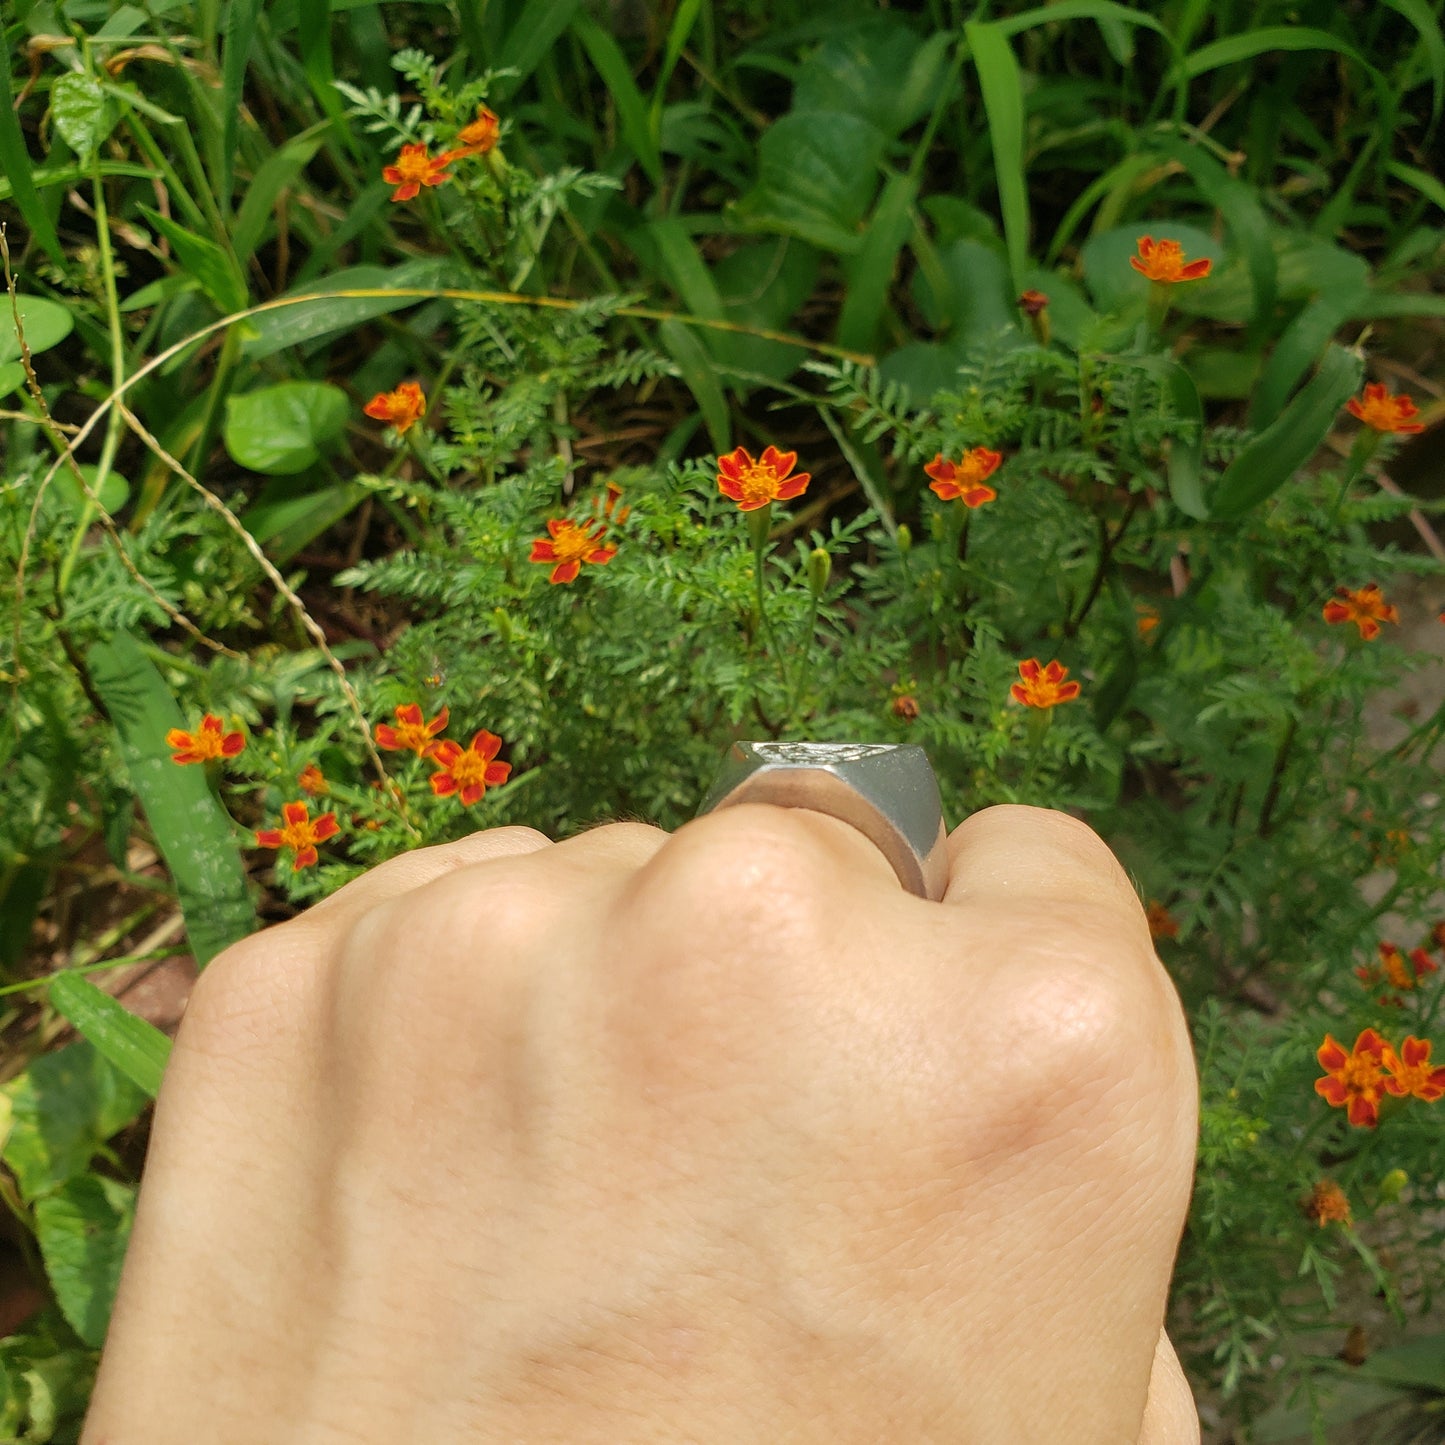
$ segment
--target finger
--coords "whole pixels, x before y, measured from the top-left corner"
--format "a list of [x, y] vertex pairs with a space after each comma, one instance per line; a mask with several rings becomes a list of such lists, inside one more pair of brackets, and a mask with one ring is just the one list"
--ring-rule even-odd
[[1200, 1437], [1199, 1417], [1191, 1389], [1167, 1333], [1161, 1330], [1156, 1348], [1138, 1445], [1199, 1445]]
[[540, 831], [525, 826], [506, 826], [482, 830], [451, 843], [415, 849], [386, 860], [311, 907], [303, 917], [332, 924], [342, 915], [363, 911], [402, 896], [452, 872], [490, 859], [518, 856], [556, 846]]
[[1056, 910], [1083, 904], [1115, 910], [1134, 927], [1147, 931], [1143, 910], [1129, 881], [1111, 850], [1088, 825], [1059, 811], [1018, 805], [997, 805], [973, 814], [956, 828], [948, 840], [950, 876], [943, 902], [947, 905], [990, 905], [1016, 911], [1021, 923], [1042, 909]]

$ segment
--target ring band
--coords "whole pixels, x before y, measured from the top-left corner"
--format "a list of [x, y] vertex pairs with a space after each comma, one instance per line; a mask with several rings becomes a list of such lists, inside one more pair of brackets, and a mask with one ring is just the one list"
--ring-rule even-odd
[[736, 742], [730, 747], [697, 816], [734, 804], [760, 802], [821, 812], [853, 826], [877, 846], [894, 869], [904, 889], [933, 901], [942, 899], [948, 880], [946, 834], [937, 779], [924, 749], [916, 745], [785, 742]]

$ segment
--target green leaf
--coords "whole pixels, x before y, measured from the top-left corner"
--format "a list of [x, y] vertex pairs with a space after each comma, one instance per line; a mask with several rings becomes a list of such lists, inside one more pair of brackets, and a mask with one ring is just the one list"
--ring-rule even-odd
[[113, 127], [115, 116], [99, 83], [91, 76], [69, 71], [54, 82], [51, 92], [51, 107], [55, 126], [66, 143], [83, 163], [88, 163], [92, 155]]
[[1160, 377], [1175, 415], [1194, 424], [1192, 434], [1186, 438], [1172, 438], [1168, 444], [1168, 482], [1172, 501], [1189, 517], [1202, 521], [1210, 514], [1202, 490], [1202, 469], [1204, 438], [1204, 419], [1202, 402], [1194, 381], [1182, 365], [1174, 361], [1166, 361], [1160, 368]]
[[172, 1046], [167, 1036], [151, 1024], [131, 1013], [118, 1000], [76, 972], [61, 972], [52, 976], [48, 991], [51, 1004], [85, 1036], [107, 1060], [154, 1099]]
[[29, 1203], [85, 1170], [103, 1143], [136, 1119], [149, 1101], [147, 1094], [112, 1066], [89, 1042], [84, 1040], [36, 1057], [22, 1074], [0, 1087], [9, 1098], [13, 1112], [10, 1132], [0, 1156], [15, 1175], [22, 1198]]
[[134, 1217], [136, 1189], [124, 1183], [90, 1173], [70, 1179], [35, 1204], [36, 1235], [47, 1273], [64, 1316], [80, 1338], [94, 1350], [104, 1343]]
[[310, 542], [353, 510], [369, 493], [361, 484], [353, 482], [329, 487], [298, 496], [278, 491], [276, 495], [269, 495], [271, 486], [281, 487], [286, 484], [270, 484], [259, 499], [244, 513], [243, 520], [246, 528], [274, 561], [284, 564]]
[[986, 112], [1014, 295], [1021, 293], [1029, 243], [1029, 216], [1024, 163], [1025, 107], [1021, 73], [1009, 40], [996, 24], [969, 22], [964, 29], [978, 73]]
[[727, 402], [717, 378], [715, 366], [702, 344], [688, 327], [676, 320], [668, 320], [659, 325], [659, 335], [663, 345], [679, 366], [684, 381], [698, 403], [708, 429], [713, 448], [719, 453], [728, 452], [730, 440], [730, 416]]
[[0, 174], [6, 184], [6, 195], [12, 195], [22, 217], [32, 233], [59, 266], [69, 265], [48, 211], [42, 203], [34, 181], [36, 168], [30, 156], [19, 121], [10, 80], [10, 65], [0, 66]]
[[1368, 270], [1362, 262], [1358, 281], [1326, 289], [1296, 315], [1279, 339], [1252, 393], [1249, 420], [1256, 430], [1271, 424], [1282, 410], [1290, 394], [1344, 323], [1358, 315], [1369, 297]]
[[88, 649], [87, 663], [93, 685], [114, 724], [133, 790], [140, 801], [175, 884], [193, 954], [202, 969], [219, 951], [256, 929], [256, 921], [232, 824], [211, 790], [203, 766], [173, 764], [165, 739], [168, 729], [188, 726], [159, 672], [135, 639], [122, 630]]
[[[34, 356], [46, 351], [68, 336], [73, 327], [73, 317], [68, 308], [47, 298], [20, 293], [15, 300], [27, 347]], [[0, 294], [0, 364], [16, 361], [21, 355], [19, 338], [16, 332], [9, 298]]]
[[319, 458], [323, 447], [343, 434], [352, 407], [345, 393], [327, 382], [284, 382], [227, 399], [223, 438], [228, 452], [237, 463], [250, 470], [273, 475], [288, 475], [303, 471]]
[[1420, 36], [1422, 50], [1426, 58], [1431, 77], [1433, 95], [1430, 122], [1432, 129], [1440, 116], [1445, 95], [1445, 37], [1442, 33], [1438, 10], [1434, 14], [1428, 0], [1383, 0], [1387, 5], [1406, 18], [1416, 29]]
[[[220, 200], [229, 212], [233, 165], [238, 143], [238, 131], [246, 69], [262, 6], [262, 0], [229, 0], [226, 10], [225, 42], [223, 46], [221, 112], [222, 128], [220, 152], [221, 172], [217, 189]], [[243, 303], [229, 310], [243, 309]]]
[[1225, 520], [1237, 519], [1270, 498], [1313, 454], [1328, 433], [1345, 401], [1357, 391], [1363, 372], [1363, 361], [1358, 354], [1332, 343], [1316, 374], [1269, 427], [1253, 439], [1228, 467], [1210, 499], [1210, 515]]
[[746, 228], [792, 235], [830, 251], [849, 255], [862, 245], [859, 225], [877, 189], [877, 168], [886, 142], [881, 132], [866, 120], [841, 111], [788, 112], [764, 132], [759, 144], [758, 184], [731, 209], [736, 220]]
[[140, 209], [154, 229], [171, 242], [179, 269], [192, 275], [203, 291], [225, 315], [245, 310], [249, 300], [245, 282], [231, 257], [217, 244], [188, 230], [169, 218], [144, 205]]
[[913, 228], [912, 208], [917, 198], [920, 179], [910, 173], [891, 177], [870, 219], [859, 250], [843, 264], [847, 285], [837, 332], [837, 344], [853, 350], [871, 350], [884, 313], [900, 251]]
[[572, 20], [572, 30], [580, 41], [605, 85], [617, 109], [622, 135], [654, 185], [661, 185], [662, 164], [649, 108], [634, 79], [628, 62], [612, 37], [583, 12]]
[[261, 165], [248, 185], [232, 231], [232, 249], [242, 266], [254, 253], [271, 218], [277, 198], [296, 178], [321, 146], [327, 125], [322, 123], [290, 139]]
[[[53, 493], [78, 515], [93, 516], [88, 510], [92, 504], [80, 484], [68, 469], [62, 469], [56, 476], [52, 485]], [[112, 469], [108, 471], [99, 493], [99, 500], [104, 510], [112, 515], [124, 506], [130, 495], [130, 484], [126, 478]], [[82, 463], [79, 469], [87, 485], [94, 491], [99, 469], [96, 463]]]
[[1387, 173], [1416, 191], [1440, 210], [1445, 213], [1445, 184], [1437, 177], [1421, 169], [1396, 162], [1388, 162], [1385, 168]]
[[572, 21], [580, 7], [580, 0], [529, 0], [516, 8], [515, 17], [492, 63], [494, 71], [515, 70], [517, 74], [504, 78], [511, 94], [520, 88]]

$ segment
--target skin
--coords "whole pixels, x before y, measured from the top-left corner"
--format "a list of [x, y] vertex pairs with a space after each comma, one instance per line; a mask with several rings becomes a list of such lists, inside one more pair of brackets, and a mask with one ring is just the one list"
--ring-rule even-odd
[[1003, 806], [973, 815], [950, 836], [951, 882], [942, 905], [906, 895], [877, 850], [848, 825], [813, 812], [741, 804], [666, 833], [642, 824], [609, 824], [555, 845], [533, 830], [505, 827], [389, 861], [298, 918], [233, 946], [197, 984], [164, 1079], [130, 1249], [82, 1445], [590, 1442], [1087, 1442], [1192, 1445], [1200, 1439], [1192, 1397], [1162, 1327], [1168, 1282], [1190, 1192], [1196, 1125], [1196, 1078], [1184, 1018], [1124, 872], [1092, 830], [1059, 812]]

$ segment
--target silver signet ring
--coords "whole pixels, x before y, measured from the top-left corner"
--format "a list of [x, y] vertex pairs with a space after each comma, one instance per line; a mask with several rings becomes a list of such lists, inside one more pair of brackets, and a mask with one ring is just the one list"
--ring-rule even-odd
[[892, 866], [904, 888], [928, 900], [941, 900], [948, 880], [946, 834], [937, 779], [924, 749], [917, 745], [786, 742], [735, 742], [729, 749], [697, 816], [734, 804], [759, 802], [814, 810], [847, 822], [874, 843]]

